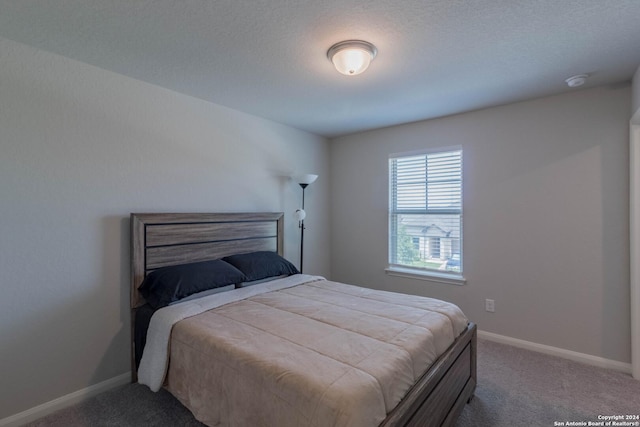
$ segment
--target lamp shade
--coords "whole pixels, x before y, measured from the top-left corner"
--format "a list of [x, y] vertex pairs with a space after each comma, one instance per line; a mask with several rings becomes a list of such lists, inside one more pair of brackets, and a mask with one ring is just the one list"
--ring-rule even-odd
[[295, 218], [299, 221], [303, 221], [306, 217], [306, 212], [302, 209], [297, 209], [295, 212]]
[[293, 178], [297, 182], [301, 185], [308, 185], [314, 182], [318, 177], [318, 175], [310, 174], [301, 174], [303, 175], [298, 175]]
[[371, 61], [377, 55], [377, 49], [370, 43], [358, 40], [350, 40], [338, 43], [332, 46], [327, 53], [328, 58], [331, 60], [337, 70], [342, 74], [350, 76], [357, 75], [361, 73], [367, 69]]

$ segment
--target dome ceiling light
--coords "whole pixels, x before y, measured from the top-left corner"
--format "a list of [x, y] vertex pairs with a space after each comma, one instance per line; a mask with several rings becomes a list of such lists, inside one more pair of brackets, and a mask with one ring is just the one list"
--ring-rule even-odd
[[585, 84], [589, 75], [587, 74], [580, 74], [567, 78], [565, 81], [569, 87], [573, 87], [572, 88], [581, 86]]
[[377, 50], [375, 46], [369, 42], [358, 40], [347, 40], [335, 44], [327, 51], [327, 56], [332, 62], [337, 70], [342, 74], [350, 76], [356, 75], [361, 73], [367, 69], [370, 63], [377, 54]]

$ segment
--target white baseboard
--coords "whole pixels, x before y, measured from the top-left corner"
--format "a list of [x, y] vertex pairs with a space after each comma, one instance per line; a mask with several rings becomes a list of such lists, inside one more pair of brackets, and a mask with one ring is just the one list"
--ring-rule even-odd
[[36, 420], [66, 407], [73, 405], [116, 387], [129, 383], [131, 380], [131, 373], [126, 373], [118, 376], [88, 387], [66, 395], [24, 411], [0, 420], [0, 427], [17, 427]]
[[514, 338], [493, 333], [479, 330], [478, 337], [486, 340], [509, 345], [520, 348], [567, 359], [574, 361], [621, 372], [631, 375], [632, 371], [632, 367], [630, 363], [626, 363], [573, 351]]

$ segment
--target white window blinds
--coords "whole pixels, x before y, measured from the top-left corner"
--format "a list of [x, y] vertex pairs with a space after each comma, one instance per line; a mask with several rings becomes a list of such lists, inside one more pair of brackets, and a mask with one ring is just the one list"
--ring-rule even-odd
[[462, 273], [462, 150], [453, 150], [391, 157], [389, 161], [390, 192], [389, 239], [389, 261], [391, 265], [426, 270]]

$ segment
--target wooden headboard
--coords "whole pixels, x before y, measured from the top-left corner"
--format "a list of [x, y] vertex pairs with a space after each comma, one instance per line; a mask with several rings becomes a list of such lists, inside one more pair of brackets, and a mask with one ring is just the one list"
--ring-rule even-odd
[[147, 273], [157, 268], [185, 263], [218, 259], [228, 255], [266, 250], [283, 255], [283, 213], [131, 213], [131, 309], [144, 305], [144, 299], [138, 290]]

